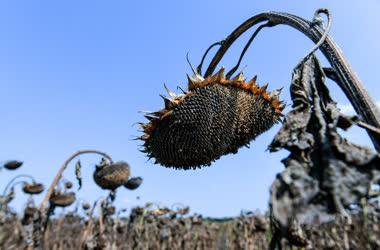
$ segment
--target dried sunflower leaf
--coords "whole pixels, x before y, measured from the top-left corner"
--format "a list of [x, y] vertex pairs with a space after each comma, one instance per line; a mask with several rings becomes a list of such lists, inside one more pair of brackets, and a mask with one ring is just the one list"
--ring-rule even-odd
[[81, 164], [80, 160], [78, 160], [75, 166], [75, 172], [76, 178], [78, 182], [79, 187], [78, 190], [80, 190], [82, 186], [82, 182], [81, 169]]
[[289, 239], [290, 232], [296, 224], [311, 224], [317, 222], [333, 220], [337, 214], [348, 216], [351, 205], [360, 204], [360, 199], [369, 197], [370, 187], [380, 181], [380, 156], [367, 148], [350, 143], [339, 135], [337, 129], [340, 114], [336, 104], [330, 97], [329, 92], [324, 83], [325, 75], [317, 59], [313, 56], [294, 70], [290, 92], [293, 102], [293, 110], [286, 115], [283, 125], [269, 147], [271, 151], [276, 151], [284, 148], [290, 151], [290, 155], [283, 161], [286, 169], [277, 176], [271, 188], [271, 208], [272, 218], [277, 228]]

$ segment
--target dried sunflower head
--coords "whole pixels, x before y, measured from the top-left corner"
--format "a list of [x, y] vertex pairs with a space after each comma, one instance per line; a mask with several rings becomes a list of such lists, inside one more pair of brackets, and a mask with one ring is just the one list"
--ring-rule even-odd
[[87, 210], [90, 209], [90, 204], [86, 202], [82, 203], [82, 206], [83, 210]]
[[6, 169], [9, 170], [13, 170], [17, 169], [23, 165], [23, 162], [15, 160], [10, 160], [12, 161], [8, 161], [2, 166]]
[[43, 192], [44, 190], [44, 185], [41, 183], [37, 183], [33, 182], [31, 183], [27, 183], [25, 182], [22, 189], [24, 193], [33, 195], [35, 194], [39, 194]]
[[24, 215], [21, 221], [22, 225], [30, 225], [33, 221], [34, 216], [38, 213], [38, 209], [35, 207], [28, 205], [24, 210]]
[[158, 208], [153, 211], [152, 212], [153, 215], [156, 216], [162, 216], [167, 214], [171, 211], [168, 208], [164, 207], [162, 208]]
[[12, 187], [10, 191], [6, 194], [4, 196], [0, 196], [0, 204], [7, 204], [9, 203], [14, 199], [16, 194], [15, 191], [14, 187]]
[[231, 153], [236, 153], [240, 147], [247, 145], [260, 134], [272, 127], [280, 118], [284, 105], [279, 99], [280, 89], [270, 93], [266, 91], [267, 85], [259, 87], [256, 82], [256, 77], [247, 82], [242, 73], [231, 80], [225, 79], [223, 67], [218, 73], [205, 79], [198, 75], [194, 77], [188, 77], [188, 91], [181, 95], [177, 95], [168, 90], [169, 97], [164, 97], [165, 108], [157, 112], [149, 113], [145, 116], [150, 122], [141, 124], [144, 134], [140, 139], [144, 141], [143, 150], [150, 158], [155, 158], [156, 163], [169, 167], [188, 169], [209, 165], [222, 156]]
[[110, 216], [115, 214], [116, 213], [116, 209], [115, 206], [110, 206], [106, 208], [104, 212], [106, 215], [110, 215]]
[[190, 211], [190, 207], [189, 206], [185, 206], [187, 207], [182, 208], [177, 211], [177, 213], [181, 215], [185, 215], [189, 213]]
[[140, 216], [144, 214], [145, 209], [141, 207], [136, 207], [132, 209], [132, 213], [137, 215]]
[[125, 162], [117, 162], [107, 165], [97, 166], [93, 176], [96, 183], [99, 186], [103, 189], [111, 190], [115, 190], [119, 187], [127, 183], [128, 179], [130, 175], [130, 169], [129, 165]]
[[71, 205], [75, 202], [76, 197], [74, 192], [67, 192], [63, 193], [59, 192], [53, 192], [52, 196], [50, 198], [50, 203], [52, 206], [59, 207], [67, 207]]
[[36, 207], [28, 206], [27, 206], [24, 211], [24, 215], [30, 217], [31, 217], [36, 213], [38, 209]]
[[66, 189], [71, 189], [73, 187], [73, 183], [69, 181], [66, 181], [68, 182], [64, 182], [66, 183], [64, 184]]
[[134, 178], [129, 179], [127, 183], [124, 185], [127, 189], [131, 190], [135, 190], [136, 189], [141, 185], [143, 180], [142, 177], [132, 177]]

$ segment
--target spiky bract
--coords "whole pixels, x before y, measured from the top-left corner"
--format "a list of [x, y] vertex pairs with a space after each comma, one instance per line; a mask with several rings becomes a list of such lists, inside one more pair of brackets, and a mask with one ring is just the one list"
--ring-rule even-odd
[[244, 76], [240, 74], [232, 80], [225, 79], [223, 67], [218, 73], [205, 79], [198, 75], [194, 78], [189, 77], [189, 91], [180, 96], [168, 91], [170, 98], [164, 97], [165, 108], [157, 112], [150, 113], [146, 116], [151, 122], [141, 125], [144, 131], [144, 135], [140, 139], [144, 141], [144, 151], [150, 158], [155, 158], [156, 162], [164, 166], [185, 169], [194, 168], [209, 165], [223, 155], [237, 152], [240, 147], [247, 145], [260, 134], [272, 127], [280, 118], [284, 105], [279, 99], [279, 90], [270, 93], [266, 92], [267, 85], [260, 87], [256, 84], [256, 77], [246, 83]]

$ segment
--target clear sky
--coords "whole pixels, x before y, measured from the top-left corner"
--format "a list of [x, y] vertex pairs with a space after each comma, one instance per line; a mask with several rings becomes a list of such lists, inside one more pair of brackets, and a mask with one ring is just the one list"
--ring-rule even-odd
[[[334, 19], [331, 34], [343, 51], [375, 100], [380, 100], [379, 82], [380, 34], [380, 0], [354, 1], [295, 1], [291, 0], [273, 1], [244, 0], [192, 1], [102, 1], [98, 0], [34, 1], [5, 0], [0, 3], [0, 160], [17, 159], [25, 161], [24, 167], [16, 172], [0, 171], [0, 192], [8, 180], [17, 174], [28, 173], [46, 184], [50, 182], [62, 162], [72, 153], [80, 149], [97, 149], [109, 153], [116, 160], [125, 160], [131, 165], [133, 175], [144, 177], [144, 182], [140, 189], [135, 191], [120, 190], [117, 200], [118, 206], [128, 207], [150, 201], [170, 205], [177, 202], [190, 205], [193, 211], [210, 216], [236, 216], [241, 209], [266, 210], [269, 194], [269, 188], [276, 174], [284, 168], [279, 160], [287, 156], [287, 151], [271, 154], [265, 150], [279, 127], [275, 126], [252, 143], [250, 149], [241, 149], [238, 154], [225, 156], [209, 167], [194, 171], [178, 171], [161, 167], [150, 162], [138, 149], [140, 143], [131, 139], [139, 134], [134, 123], [145, 120], [138, 110], [156, 110], [164, 106], [159, 94], [164, 92], [164, 82], [173, 90], [178, 86], [186, 87], [186, 74], [191, 72], [184, 57], [189, 51], [191, 61], [197, 66], [204, 51], [211, 43], [223, 39], [238, 25], [250, 17], [262, 11], [286, 11], [310, 19], [318, 7], [330, 8]], [[262, 31], [249, 50], [242, 65], [246, 67], [244, 72], [248, 78], [257, 73], [259, 83], [269, 82], [269, 89], [285, 86], [283, 98], [289, 102], [288, 88], [291, 78], [291, 71], [298, 61], [313, 45], [306, 37], [288, 27], [282, 26]], [[95, 186], [92, 177], [93, 166], [100, 158], [92, 156], [82, 156], [84, 187], [77, 195], [90, 202], [106, 193]], [[248, 33], [233, 47], [221, 64], [228, 69], [236, 62], [244, 41], [248, 39]], [[370, 144], [366, 134], [357, 128], [345, 134], [357, 143]], [[334, 83], [329, 83], [334, 98], [346, 108], [348, 101]], [[21, 207], [26, 197], [20, 195], [11, 205]], [[74, 165], [70, 167], [64, 177], [73, 179]]]

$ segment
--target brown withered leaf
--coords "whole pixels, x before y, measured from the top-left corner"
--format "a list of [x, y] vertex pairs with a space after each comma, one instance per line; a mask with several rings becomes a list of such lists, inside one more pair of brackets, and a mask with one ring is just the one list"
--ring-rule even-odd
[[80, 160], [78, 160], [75, 166], [75, 172], [76, 178], [78, 182], [79, 187], [78, 190], [80, 190], [82, 186], [82, 182], [81, 169], [81, 164]]
[[332, 220], [337, 215], [349, 216], [350, 208], [354, 205], [360, 204], [361, 198], [369, 198], [369, 192], [372, 185], [379, 184], [380, 180], [380, 158], [378, 154], [373, 152], [368, 148], [351, 143], [340, 135], [337, 130], [340, 113], [335, 102], [331, 98], [325, 83], [325, 75], [316, 57], [312, 56], [303, 64], [298, 66], [293, 72], [292, 82], [290, 90], [293, 103], [292, 109], [286, 116], [282, 127], [277, 134], [269, 147], [271, 152], [283, 149], [290, 151], [290, 155], [282, 161], [286, 168], [282, 173], [278, 174], [271, 188], [271, 198], [270, 202], [272, 217], [275, 224], [285, 237], [290, 237], [290, 232], [300, 224], [308, 224]]

